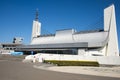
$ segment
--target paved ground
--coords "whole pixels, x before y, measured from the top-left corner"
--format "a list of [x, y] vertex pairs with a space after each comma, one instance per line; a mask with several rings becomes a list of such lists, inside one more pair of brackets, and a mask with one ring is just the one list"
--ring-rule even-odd
[[[15, 57], [7, 57], [3, 56], [1, 57], [0, 55], [0, 80], [119, 80], [120, 78], [106, 77], [91, 76], [87, 75], [77, 74], [73, 74], [67, 73], [57, 72], [45, 70], [33, 68], [34, 67], [32, 66], [37, 64], [29, 63], [25, 63], [21, 62], [22, 59], [18, 57], [17, 58]], [[46, 65], [44, 64], [39, 64], [42, 65]]]
[[61, 67], [53, 66], [52, 67], [48, 67], [47, 69], [53, 71], [64, 72], [68, 73], [81, 74], [90, 75], [101, 76], [112, 77], [116, 77], [120, 79], [120, 67], [83, 67], [79, 66], [81, 67], [77, 66], [65, 66]]

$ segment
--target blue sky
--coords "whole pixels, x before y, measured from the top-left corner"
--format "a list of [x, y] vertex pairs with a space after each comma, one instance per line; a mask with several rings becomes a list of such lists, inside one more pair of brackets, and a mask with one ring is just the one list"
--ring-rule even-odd
[[14, 37], [23, 37], [24, 39], [23, 43], [28, 44], [30, 43], [32, 27], [32, 23], [35, 18], [35, 14], [37, 7], [39, 10], [39, 20], [42, 24], [42, 34], [53, 33], [55, 33], [56, 30], [63, 29], [68, 29], [73, 28], [77, 30], [77, 31], [90, 30], [99, 29], [103, 29], [103, 9], [107, 7], [113, 3], [115, 4], [116, 10], [117, 21], [117, 25], [119, 44], [120, 46], [120, 0], [0, 0], [0, 43], [6, 43], [4, 42], [10, 43]]

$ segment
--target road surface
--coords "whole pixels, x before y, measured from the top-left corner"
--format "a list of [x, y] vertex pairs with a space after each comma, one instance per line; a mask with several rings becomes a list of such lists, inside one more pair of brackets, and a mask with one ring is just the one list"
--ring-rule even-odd
[[8, 58], [10, 57], [4, 58], [5, 57], [0, 57], [0, 80], [120, 80], [119, 78], [105, 77], [92, 76], [79, 74], [75, 74], [67, 73], [57, 72], [45, 70], [33, 68], [33, 65], [35, 64], [31, 63], [24, 63], [19, 59], [12, 57]]

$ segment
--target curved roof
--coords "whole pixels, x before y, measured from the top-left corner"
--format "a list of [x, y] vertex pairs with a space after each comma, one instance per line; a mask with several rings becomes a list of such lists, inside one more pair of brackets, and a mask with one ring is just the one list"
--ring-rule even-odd
[[[53, 45], [58, 44], [59, 44], [58, 46], [62, 44], [70, 44], [75, 43], [73, 44], [82, 43], [86, 43], [89, 45], [86, 47], [97, 47], [104, 46], [105, 42], [106, 44], [108, 39], [107, 35], [108, 37], [108, 32], [102, 31], [92, 31], [80, 32], [76, 32], [72, 29], [73, 30], [64, 30], [60, 31], [60, 30], [55, 33], [57, 34], [53, 35], [49, 36], [51, 35], [47, 36], [37, 37], [32, 40], [31, 45], [48, 45], [52, 44], [50, 45], [55, 44]], [[81, 44], [80, 47], [82, 47]], [[72, 48], [72, 45], [71, 46]]]

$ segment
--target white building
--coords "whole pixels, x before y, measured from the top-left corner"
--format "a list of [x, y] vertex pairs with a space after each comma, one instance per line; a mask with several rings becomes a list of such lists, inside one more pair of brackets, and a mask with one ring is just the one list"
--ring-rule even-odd
[[22, 44], [23, 38], [21, 37], [14, 37], [13, 42], [13, 43], [18, 44]]
[[[65, 60], [90, 60], [97, 61], [101, 64], [119, 65], [120, 65], [120, 59], [119, 54], [118, 41], [116, 24], [115, 9], [114, 5], [112, 5], [104, 9], [104, 30], [99, 30], [87, 31], [77, 32], [73, 29], [69, 30], [60, 30], [56, 31], [56, 34], [42, 35], [41, 34], [41, 24], [38, 20], [38, 13], [37, 13], [35, 22], [34, 20], [33, 23], [33, 27], [31, 43], [30, 45], [26, 45], [24, 46], [18, 47], [18, 52], [19, 50], [26, 51], [35, 51], [39, 53], [41, 52], [45, 52], [49, 53], [54, 52], [52, 53], [56, 52], [58, 54], [59, 54], [59, 50], [61, 52], [62, 50], [62, 54], [64, 54], [62, 57], [59, 55], [55, 56], [57, 55], [55, 53], [53, 56], [46, 54], [42, 54], [41, 57], [43, 55], [44, 59], [51, 59], [49, 60], [55, 59], [60, 60], [58, 59]], [[77, 55], [65, 55], [64, 53], [66, 53], [70, 54], [74, 53]]]
[[99, 30], [90, 31], [76, 32], [74, 29], [70, 30], [60, 30], [56, 31], [56, 34], [52, 35], [43, 35], [39, 34], [41, 33], [40, 29], [41, 31], [41, 23], [37, 20], [33, 21], [33, 27], [32, 36], [31, 45], [41, 45], [40, 49], [41, 48], [45, 48], [44, 47], [47, 49], [48, 48], [68, 48], [66, 49], [71, 48], [77, 48], [78, 52], [78, 54], [84, 54], [82, 53], [92, 55], [111, 56], [119, 56], [118, 40], [117, 35], [116, 25], [115, 10], [114, 5], [111, 5], [111, 6], [105, 9], [104, 10], [104, 29], [103, 31]]

